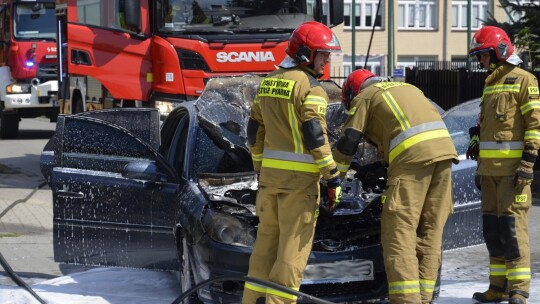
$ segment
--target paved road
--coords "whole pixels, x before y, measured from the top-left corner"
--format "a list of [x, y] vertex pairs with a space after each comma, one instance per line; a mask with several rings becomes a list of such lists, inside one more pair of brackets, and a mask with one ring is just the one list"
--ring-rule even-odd
[[[23, 277], [38, 278], [49, 278], [62, 275], [82, 268], [81, 267], [65, 266], [54, 262], [52, 246], [52, 195], [41, 174], [39, 167], [40, 153], [50, 137], [54, 134], [55, 124], [44, 118], [23, 119], [20, 124], [20, 135], [18, 139], [10, 140], [0, 140], [0, 252], [16, 272]], [[3, 274], [3, 270], [0, 266], [0, 274]]]
[[[488, 253], [485, 244], [476, 246], [452, 251], [447, 251], [443, 253], [443, 279], [448, 280], [469, 280], [488, 281], [489, 266]], [[536, 277], [540, 278], [540, 241], [539, 243], [540, 235], [540, 196], [536, 192], [536, 197], [533, 202], [533, 207], [529, 213], [529, 231], [531, 251], [531, 271]], [[537, 296], [540, 296], [537, 291]]]
[[[21, 138], [16, 140], [8, 140], [0, 141], [0, 251], [4, 257], [15, 271], [24, 277], [41, 279], [59, 276], [87, 269], [81, 266], [61, 265], [54, 262], [52, 247], [52, 195], [39, 170], [39, 154], [49, 138], [53, 135], [54, 125], [43, 119], [23, 120], [21, 124]], [[472, 247], [443, 253], [443, 280], [472, 280], [487, 281], [488, 267], [487, 252], [484, 245]], [[540, 221], [540, 200], [536, 200], [530, 214], [530, 228], [532, 259], [532, 269], [536, 276], [540, 276]], [[0, 284], [13, 284], [6, 278], [0, 280]], [[0, 267], [0, 276], [4, 273]]]

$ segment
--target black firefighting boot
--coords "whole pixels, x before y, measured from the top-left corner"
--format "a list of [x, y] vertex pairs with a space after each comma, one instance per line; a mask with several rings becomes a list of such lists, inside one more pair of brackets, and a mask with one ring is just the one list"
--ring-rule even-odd
[[510, 291], [510, 297], [509, 304], [526, 304], [526, 300], [528, 297], [528, 293], [521, 291], [517, 290], [514, 290]]
[[491, 288], [484, 292], [478, 292], [474, 293], [472, 299], [473, 299], [473, 303], [498, 303], [502, 301], [508, 301], [509, 298], [507, 293], [505, 292], [495, 290]]

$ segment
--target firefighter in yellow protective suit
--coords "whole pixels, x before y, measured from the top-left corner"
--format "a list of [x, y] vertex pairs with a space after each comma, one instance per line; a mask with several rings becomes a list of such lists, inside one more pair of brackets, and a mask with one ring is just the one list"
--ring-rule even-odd
[[342, 94], [343, 104], [349, 114], [333, 153], [340, 172], [346, 173], [360, 141], [365, 137], [368, 142], [374, 145], [387, 164], [387, 188], [382, 197], [383, 210], [381, 220], [381, 241], [391, 303], [430, 303], [441, 263], [442, 235], [444, 226], [448, 217], [453, 211], [451, 168], [452, 162], [458, 163], [457, 153], [447, 129], [437, 110], [417, 87], [401, 82], [387, 82], [367, 70], [359, 69], [350, 74], [344, 84]]
[[528, 229], [528, 211], [532, 203], [530, 186], [533, 178], [533, 168], [540, 145], [540, 106], [538, 81], [532, 74], [517, 67], [521, 60], [515, 54], [510, 39], [502, 29], [491, 26], [485, 26], [475, 33], [468, 54], [472, 56], [477, 56], [482, 67], [488, 70], [489, 75], [486, 80], [481, 103], [479, 126], [470, 129], [471, 141], [466, 156], [478, 161], [477, 173], [480, 181], [484, 239], [489, 253], [490, 284], [487, 291], [474, 293], [473, 298], [474, 303], [486, 303], [507, 300], [512, 304], [524, 304], [529, 295], [531, 274]]
[[[250, 259], [248, 276], [273, 282], [298, 291], [302, 277], [311, 250], [315, 226], [319, 210], [319, 182], [322, 176], [327, 183], [330, 200], [329, 209], [334, 208], [340, 192], [340, 177], [331, 153], [331, 149], [327, 136], [325, 117], [328, 99], [327, 95], [316, 78], [320, 76], [329, 60], [330, 52], [336, 52], [341, 50], [338, 40], [329, 28], [319, 22], [305, 22], [292, 33], [286, 52], [288, 56], [281, 64], [279, 69], [273, 72], [263, 79], [259, 87], [252, 109], [247, 129], [249, 147], [251, 152], [255, 170], [260, 171], [259, 186], [256, 203], [256, 211], [259, 218], [259, 223], [256, 241]], [[246, 304], [263, 303], [296, 303], [297, 296], [264, 286], [246, 282], [242, 302]]]

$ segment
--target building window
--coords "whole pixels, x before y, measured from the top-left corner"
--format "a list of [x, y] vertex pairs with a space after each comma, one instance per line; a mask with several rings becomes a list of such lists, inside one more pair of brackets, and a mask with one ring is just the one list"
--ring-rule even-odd
[[[321, 23], [325, 24], [329, 24], [328, 23], [329, 5], [327, 0], [322, 0], [322, 8], [323, 14], [322, 18]], [[315, 5], [316, 0], [307, 0], [306, 4], [307, 6], [307, 13], [308, 15], [312, 15], [312, 13], [314, 10], [316, 3]]]
[[[374, 0], [356, 0], [355, 3], [355, 27], [358, 29], [372, 29], [374, 25], [376, 29], [382, 29], [383, 20], [382, 20], [384, 5], [384, 1]], [[351, 0], [345, 0], [344, 7], [344, 28], [348, 29], [352, 29], [352, 5]], [[380, 1], [381, 7], [377, 10]]]
[[[466, 30], [468, 25], [467, 18], [467, 0], [452, 0], [452, 28], [455, 30]], [[482, 20], [487, 20], [489, 9], [489, 0], [472, 0], [471, 3], [472, 10], [471, 11], [471, 29], [479, 29], [482, 25]]]
[[407, 68], [412, 68], [417, 66], [417, 62], [421, 62], [423, 67], [429, 66], [428, 67], [434, 68], [437, 63], [437, 56], [398, 56], [397, 62], [396, 64], [396, 68], [405, 70]]
[[435, 30], [437, 26], [437, 1], [433, 0], [400, 0], [399, 3], [398, 29], [402, 29]]
[[[382, 74], [381, 66], [380, 62], [368, 62], [367, 66], [365, 68], [366, 69], [370, 71], [376, 75], [382, 76], [381, 72]], [[344, 63], [343, 67], [344, 71], [344, 75], [348, 75], [353, 71], [351, 62], [346, 62], [348, 63]], [[360, 69], [364, 69], [363, 63], [362, 65], [357, 65], [355, 69], [353, 70]]]
[[[353, 68], [352, 64], [352, 60], [351, 56], [345, 55], [343, 59], [344, 59], [343, 64], [343, 75], [346, 77], [353, 71], [357, 69], [365, 69], [369, 70], [376, 75], [383, 76], [383, 70], [385, 57], [376, 55], [377, 56], [370, 56], [366, 64], [365, 60], [365, 56], [357, 56], [355, 62], [355, 67]], [[364, 68], [364, 63], [366, 65]]]

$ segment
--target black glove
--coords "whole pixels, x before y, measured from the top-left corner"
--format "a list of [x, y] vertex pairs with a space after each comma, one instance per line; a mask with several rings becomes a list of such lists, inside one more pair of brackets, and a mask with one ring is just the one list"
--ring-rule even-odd
[[380, 182], [380, 178], [386, 179], [386, 173], [387, 163], [384, 161], [378, 161], [373, 163], [356, 168], [356, 172], [354, 177], [362, 182], [362, 186], [365, 188], [372, 188]]
[[466, 152], [466, 157], [467, 159], [471, 159], [477, 161], [479, 154], [479, 126], [477, 126], [469, 128], [469, 135], [470, 137], [469, 146]]
[[534, 163], [521, 160], [519, 165], [516, 171], [514, 179], [514, 186], [516, 189], [521, 191], [525, 186], [531, 185], [533, 180], [534, 174], [533, 169]]
[[534, 173], [533, 169], [538, 155], [538, 149], [534, 147], [529, 145], [525, 145], [520, 162], [519, 166], [516, 170], [514, 181], [514, 185], [516, 189], [521, 191], [524, 187], [532, 184]]
[[321, 206], [321, 207], [325, 213], [332, 214], [340, 202], [341, 198], [341, 181], [339, 176], [336, 177], [326, 181], [327, 188], [328, 202], [325, 204]]

